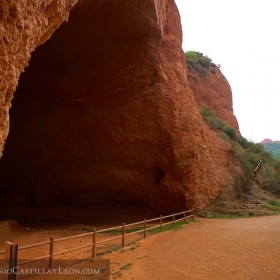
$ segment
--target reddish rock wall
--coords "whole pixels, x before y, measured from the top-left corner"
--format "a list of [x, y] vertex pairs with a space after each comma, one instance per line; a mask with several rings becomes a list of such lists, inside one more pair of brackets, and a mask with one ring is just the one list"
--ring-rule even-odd
[[[227, 180], [229, 147], [224, 146], [204, 123], [200, 115], [193, 95], [187, 83], [187, 68], [181, 47], [182, 33], [178, 11], [173, 0], [152, 0], [118, 1], [105, 0], [101, 1], [80, 1], [71, 12], [69, 22], [62, 24], [49, 40], [34, 52], [26, 72], [21, 76], [11, 112], [11, 129], [0, 164], [0, 187], [6, 201], [11, 197], [20, 205], [33, 206], [37, 204], [63, 203], [82, 204], [99, 204], [116, 201], [147, 205], [156, 211], [168, 211], [190, 207], [202, 208], [214, 199]], [[41, 30], [33, 29], [33, 36], [41, 38]], [[43, 13], [38, 7], [37, 15]], [[28, 48], [26, 58], [31, 54]], [[19, 73], [23, 66], [16, 68]], [[17, 76], [13, 76], [15, 85]]]
[[229, 84], [227, 80], [218, 67], [212, 64], [203, 78], [194, 68], [190, 68], [188, 75], [189, 85], [193, 92], [196, 100], [199, 106], [203, 107], [207, 107], [215, 111], [218, 117], [220, 118], [238, 131], [239, 131], [239, 126], [236, 118], [234, 114], [233, 109], [232, 92]]
[[28, 64], [31, 52], [50, 37], [56, 28], [68, 17], [68, 13], [77, 0], [44, 0], [40, 1], [34, 0], [4, 0], [0, 2], [0, 80], [0, 159], [2, 154], [3, 148], [9, 129], [9, 109], [13, 95], [16, 89], [20, 75]]

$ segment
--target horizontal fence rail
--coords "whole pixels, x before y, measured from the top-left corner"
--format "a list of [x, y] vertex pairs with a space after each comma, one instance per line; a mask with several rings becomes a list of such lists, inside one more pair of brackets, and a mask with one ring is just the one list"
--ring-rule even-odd
[[93, 234], [93, 232], [88, 232], [90, 233], [86, 233], [72, 236], [63, 238], [59, 238], [53, 240], [56, 242], [59, 242], [73, 239], [82, 237], [89, 236]]
[[50, 241], [46, 241], [46, 242], [37, 243], [30, 245], [19, 247], [18, 250], [23, 250], [32, 248], [41, 246], [45, 245], [50, 244]]
[[[50, 237], [50, 240], [29, 245], [19, 247], [18, 244], [14, 244], [10, 242], [6, 242], [5, 250], [0, 251], [0, 255], [4, 255], [7, 262], [7, 267], [12, 269], [17, 266], [24, 265], [42, 260], [48, 260], [48, 268], [52, 269], [55, 256], [66, 254], [75, 251], [91, 248], [91, 254], [92, 258], [96, 258], [97, 254], [97, 245], [107, 243], [121, 238], [121, 244], [123, 248], [126, 243], [126, 237], [138, 234], [143, 234], [143, 238], [146, 238], [149, 231], [159, 228], [162, 233], [164, 226], [172, 224], [175, 227], [176, 222], [185, 221], [190, 218], [194, 218], [194, 209], [177, 213], [173, 213], [169, 215], [163, 216], [162, 215], [158, 217], [128, 224], [123, 223], [121, 226], [114, 227], [97, 230], [94, 228], [92, 232], [85, 233], [61, 238], [56, 238]], [[36, 257], [30, 260], [18, 262], [18, 252], [36, 248], [46, 246], [48, 251], [45, 255]], [[83, 238], [87, 237], [91, 238], [91, 242], [77, 247], [55, 252], [55, 243], [61, 243], [78, 238]], [[108, 236], [99, 237], [97, 242], [97, 235], [102, 233], [103, 235], [107, 233], [116, 234], [116, 236], [108, 238]], [[11, 264], [15, 264], [12, 268]], [[155, 225], [156, 221], [159, 223]], [[183, 216], [179, 218], [175, 217]], [[135, 226], [139, 226], [136, 229]]]

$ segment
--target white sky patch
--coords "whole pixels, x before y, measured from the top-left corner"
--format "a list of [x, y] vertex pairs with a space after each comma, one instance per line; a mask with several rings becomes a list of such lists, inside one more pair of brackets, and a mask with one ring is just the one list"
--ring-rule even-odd
[[199, 51], [210, 57], [214, 63], [223, 65], [221, 69], [232, 87], [234, 112], [237, 117], [242, 135], [251, 141], [259, 142], [265, 138], [270, 138], [274, 140], [280, 140], [280, 129], [279, 125], [280, 115], [280, 41], [279, 30], [280, 26], [279, 1], [275, 0], [237, 0], [233, 1], [215, 0], [175, 0], [180, 12], [184, 35], [183, 47], [184, 51], [191, 50]]

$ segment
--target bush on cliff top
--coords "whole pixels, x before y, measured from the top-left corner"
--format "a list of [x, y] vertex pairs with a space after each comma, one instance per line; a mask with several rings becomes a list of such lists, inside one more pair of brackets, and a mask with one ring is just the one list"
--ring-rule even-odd
[[199, 72], [201, 76], [205, 76], [207, 71], [208, 70], [210, 66], [215, 67], [215, 64], [213, 64], [211, 59], [207, 56], [204, 56], [203, 53], [201, 53], [194, 51], [189, 51], [185, 52], [186, 61], [189, 68], [192, 68]]

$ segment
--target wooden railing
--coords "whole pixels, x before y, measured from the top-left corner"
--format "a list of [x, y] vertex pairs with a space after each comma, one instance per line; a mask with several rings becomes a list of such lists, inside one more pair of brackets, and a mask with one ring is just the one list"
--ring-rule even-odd
[[[144, 219], [143, 221], [127, 224], [124, 223], [120, 226], [119, 226], [97, 230], [94, 228], [92, 232], [85, 233], [61, 238], [56, 238], [50, 237], [49, 241], [42, 242], [24, 246], [19, 246], [10, 242], [6, 242], [5, 250], [0, 251], [0, 259], [2, 254], [7, 262], [7, 268], [11, 268], [11, 264], [14, 267], [24, 265], [46, 259], [48, 259], [48, 268], [52, 270], [54, 259], [56, 256], [88, 248], [91, 248], [91, 257], [96, 259], [97, 253], [97, 245], [115, 240], [120, 239], [123, 247], [127, 244], [126, 239], [128, 236], [143, 233], [143, 238], [146, 238], [150, 230], [158, 228], [161, 233], [166, 225], [172, 224], [175, 228], [175, 224], [180, 221], [186, 221], [187, 219], [194, 218], [194, 210], [187, 210], [189, 211], [184, 211], [165, 216], [161, 216], [151, 219]], [[82, 237], [90, 237], [92, 241], [88, 244], [73, 248], [55, 252], [55, 244], [58, 243]], [[42, 246], [48, 246], [48, 254], [20, 262], [18, 256], [18, 252], [34, 248], [40, 247]], [[113, 231], [118, 235], [113, 237], [108, 238], [108, 236], [103, 239], [97, 237], [97, 235], [102, 233], [104, 238], [104, 234], [112, 232]], [[135, 228], [135, 226], [141, 227], [141, 229]], [[159, 223], [155, 225], [156, 221]], [[169, 219], [169, 221], [165, 220]]]

